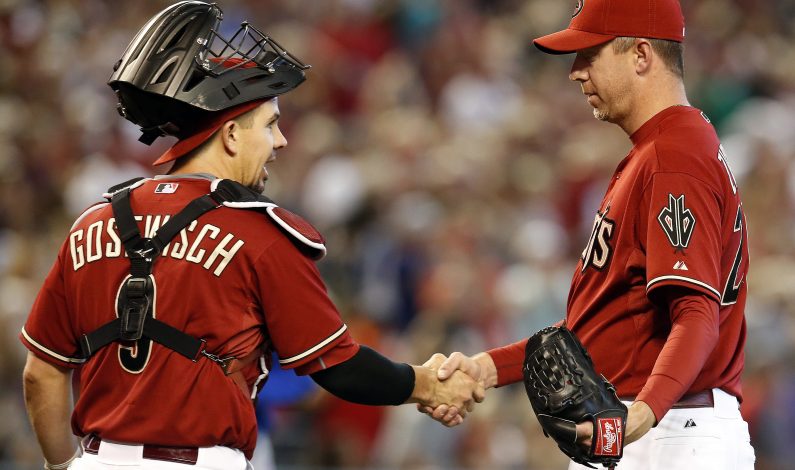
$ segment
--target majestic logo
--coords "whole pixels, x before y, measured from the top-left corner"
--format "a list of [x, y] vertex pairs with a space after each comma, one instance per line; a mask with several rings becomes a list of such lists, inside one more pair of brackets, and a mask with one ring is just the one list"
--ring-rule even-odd
[[684, 250], [689, 244], [696, 224], [696, 220], [689, 209], [685, 208], [685, 198], [684, 194], [676, 198], [669, 193], [668, 206], [662, 209], [658, 217], [658, 221], [673, 247], [677, 250]]
[[156, 186], [155, 193], [162, 194], [171, 194], [175, 193], [179, 185], [178, 183], [161, 183]]
[[684, 427], [685, 428], [696, 427], [696, 424], [693, 419], [688, 419], [685, 424]]
[[582, 272], [584, 272], [588, 266], [592, 266], [598, 270], [602, 270], [608, 263], [611, 255], [612, 249], [608, 242], [611, 238], [614, 231], [615, 222], [606, 217], [610, 209], [609, 202], [603, 213], [598, 211], [595, 218], [591, 235], [588, 243], [583, 251], [581, 256], [582, 262]]
[[597, 418], [597, 425], [600, 431], [597, 436], [596, 449], [599, 455], [614, 456], [620, 456], [623, 445], [623, 430], [620, 418]]
[[585, 0], [577, 0], [576, 5], [574, 11], [572, 15], [572, 18], [576, 17], [582, 10], [584, 5]]
[[679, 270], [686, 271], [689, 269], [688, 268], [684, 261], [679, 260], [679, 261], [676, 262], [673, 267], [674, 270]]

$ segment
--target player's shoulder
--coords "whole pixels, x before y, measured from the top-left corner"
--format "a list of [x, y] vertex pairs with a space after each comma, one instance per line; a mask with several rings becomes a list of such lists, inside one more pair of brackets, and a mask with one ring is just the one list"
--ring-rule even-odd
[[705, 114], [698, 109], [692, 108], [687, 112], [679, 114], [661, 123], [660, 130], [653, 143], [655, 162], [658, 171], [667, 172], [683, 172], [692, 174], [697, 177], [703, 177], [714, 176], [714, 170], [719, 168], [720, 163], [717, 157], [720, 146], [720, 142], [714, 128]]
[[258, 224], [266, 223], [269, 227], [274, 228], [284, 237], [288, 239], [303, 253], [313, 259], [318, 260], [323, 258], [326, 254], [325, 240], [321, 233], [309, 222], [298, 214], [282, 207], [266, 196], [258, 193], [234, 181], [225, 179], [214, 180], [211, 186], [211, 191], [219, 194], [225, 199], [220, 203], [224, 208], [232, 210], [229, 214], [240, 215], [247, 220], [255, 219]]
[[112, 200], [123, 192], [129, 194], [136, 213], [163, 212], [159, 216], [174, 216], [195, 199], [209, 194], [218, 206], [205, 215], [202, 220], [235, 233], [244, 239], [257, 241], [256, 246], [264, 247], [269, 245], [269, 240], [288, 239], [304, 254], [315, 260], [320, 259], [326, 255], [325, 239], [315, 227], [300, 216], [281, 207], [272, 200], [232, 180], [218, 179], [169, 177], [147, 178], [140, 177], [110, 187], [102, 196], [103, 199], [86, 209], [73, 224], [71, 231], [83, 229], [99, 221], [113, 217]]

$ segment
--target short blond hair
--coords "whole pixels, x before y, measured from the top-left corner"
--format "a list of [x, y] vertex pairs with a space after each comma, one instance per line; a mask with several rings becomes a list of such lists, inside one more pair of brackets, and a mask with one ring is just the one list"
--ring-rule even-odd
[[[655, 52], [663, 61], [667, 68], [679, 78], [683, 78], [684, 74], [684, 68], [683, 55], [684, 45], [680, 42], [668, 40], [646, 38]], [[626, 52], [634, 46], [636, 37], [618, 37], [613, 40], [612, 45], [614, 52], [618, 54]]]

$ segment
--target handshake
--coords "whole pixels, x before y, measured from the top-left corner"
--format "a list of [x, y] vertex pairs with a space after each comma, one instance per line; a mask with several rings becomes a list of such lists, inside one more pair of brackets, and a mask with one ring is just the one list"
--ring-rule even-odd
[[[524, 384], [531, 405], [545, 434], [556, 442], [561, 450], [574, 461], [581, 464], [600, 463], [607, 467], [614, 465], [622, 458], [624, 446], [642, 437], [654, 425], [655, 417], [649, 406], [642, 401], [636, 401], [629, 408], [620, 401], [612, 384], [596, 371], [588, 353], [573, 333], [564, 327], [548, 327], [531, 336], [526, 343], [524, 362], [520, 365]], [[436, 353], [421, 367], [414, 367], [418, 378], [416, 383], [431, 390], [417, 395], [420, 385], [415, 385], [414, 401], [419, 411], [448, 427], [459, 425], [476, 404], [485, 400], [485, 390], [496, 386], [498, 382], [497, 368], [490, 354], [480, 353], [470, 356], [455, 352], [449, 357]]]
[[446, 426], [451, 427], [461, 424], [469, 412], [473, 411], [475, 404], [485, 400], [485, 390], [497, 385], [497, 371], [491, 356], [483, 352], [470, 357], [456, 351], [448, 357], [440, 353], [436, 353], [420, 367], [414, 367], [418, 379], [415, 383], [424, 390], [415, 390], [414, 397], [418, 410], [429, 415], [435, 420]]

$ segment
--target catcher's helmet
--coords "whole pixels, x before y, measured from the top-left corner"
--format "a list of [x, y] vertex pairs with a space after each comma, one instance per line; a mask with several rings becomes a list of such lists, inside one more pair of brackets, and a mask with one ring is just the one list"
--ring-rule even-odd
[[217, 112], [248, 102], [270, 98], [292, 90], [305, 80], [304, 70], [311, 67], [303, 63], [258, 29], [244, 21], [234, 35], [227, 39], [220, 36], [219, 29], [223, 14], [217, 4], [198, 1], [181, 1], [165, 9], [150, 19], [129, 44], [122, 57], [115, 65], [108, 83], [115, 91], [119, 101], [117, 107], [122, 116], [141, 127], [142, 132], [141, 141], [149, 145], [158, 137], [168, 135], [184, 138], [192, 133]]

